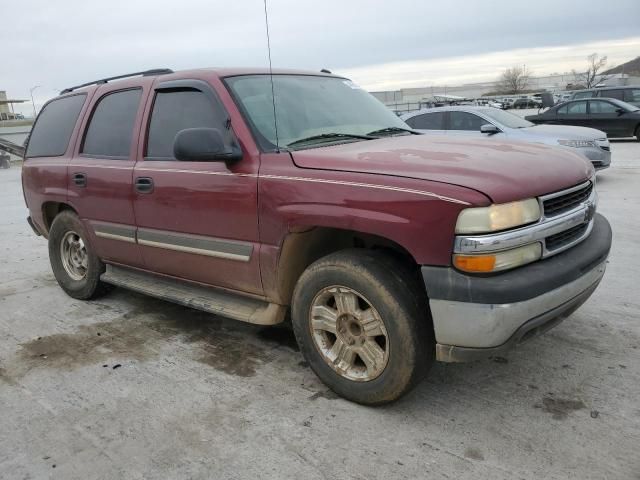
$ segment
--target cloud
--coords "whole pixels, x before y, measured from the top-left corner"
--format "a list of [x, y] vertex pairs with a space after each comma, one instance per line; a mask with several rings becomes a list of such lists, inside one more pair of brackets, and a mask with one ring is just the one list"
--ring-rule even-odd
[[562, 46], [528, 48], [440, 59], [420, 60], [388, 63], [341, 70], [337, 72], [350, 78], [367, 90], [373, 91], [430, 86], [459, 85], [465, 83], [476, 83], [496, 80], [502, 71], [508, 67], [524, 65], [537, 77], [554, 73], [569, 73], [573, 69], [580, 71], [585, 69], [587, 55], [596, 52], [608, 56], [608, 68], [637, 57], [640, 52], [640, 36], [623, 39]]
[[[539, 49], [551, 48], [549, 60], [572, 66], [572, 47], [583, 57], [585, 52], [574, 46], [604, 42], [598, 52], [614, 56], [606, 49], [611, 38], [637, 38], [639, 34], [640, 1], [636, 0], [617, 0], [614, 5], [600, 6], [601, 14], [568, 0], [536, 0], [535, 5], [511, 0], [449, 0], [445, 2], [418, 0], [324, 0], [317, 2], [294, 0], [268, 0], [273, 66], [345, 72], [367, 86], [386, 88], [435, 82], [465, 82], [492, 76], [505, 65], [522, 61], [537, 71], [545, 71], [544, 54], [531, 58]], [[42, 84], [35, 92], [38, 105], [59, 89], [101, 77], [159, 67], [178, 69], [217, 66], [267, 66], [263, 0], [184, 0], [169, 2], [154, 0], [111, 0], [107, 2], [80, 0], [23, 0], [3, 3], [1, 10], [6, 27], [0, 29], [1, 63], [0, 89], [7, 91], [11, 98], [29, 98], [29, 88]], [[637, 45], [629, 47], [630, 57], [638, 55]]]

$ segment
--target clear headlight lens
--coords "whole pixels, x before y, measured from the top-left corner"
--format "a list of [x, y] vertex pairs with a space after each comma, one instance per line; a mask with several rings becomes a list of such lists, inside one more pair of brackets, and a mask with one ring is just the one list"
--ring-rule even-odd
[[565, 146], [577, 148], [586, 147], [595, 147], [596, 145], [595, 141], [583, 140], [558, 140], [558, 144]]
[[488, 207], [471, 208], [462, 210], [458, 217], [455, 230], [457, 234], [470, 234], [494, 232], [511, 228], [538, 221], [541, 215], [540, 206], [537, 199], [533, 198], [527, 200], [503, 204], [492, 205]]
[[542, 247], [540, 243], [535, 243], [529, 245], [499, 252], [489, 254], [475, 255], [453, 254], [453, 262], [456, 268], [463, 271], [475, 273], [487, 273], [496, 272], [513, 268], [527, 264], [540, 259], [542, 254]]

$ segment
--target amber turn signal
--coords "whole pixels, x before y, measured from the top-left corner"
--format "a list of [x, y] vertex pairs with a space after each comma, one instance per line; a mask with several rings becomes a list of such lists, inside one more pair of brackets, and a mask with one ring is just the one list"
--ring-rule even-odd
[[454, 261], [455, 267], [463, 271], [472, 272], [490, 272], [494, 270], [496, 259], [495, 255], [454, 255]]

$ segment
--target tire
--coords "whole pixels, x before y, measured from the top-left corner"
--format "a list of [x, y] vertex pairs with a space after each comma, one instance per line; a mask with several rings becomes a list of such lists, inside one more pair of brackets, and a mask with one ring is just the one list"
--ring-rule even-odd
[[5, 169], [9, 169], [11, 165], [10, 162], [9, 158], [0, 158], [0, 168]]
[[[62, 289], [70, 296], [77, 299], [86, 300], [98, 297], [109, 290], [110, 286], [100, 281], [100, 276], [105, 270], [105, 266], [96, 255], [88, 241], [88, 237], [85, 228], [76, 214], [68, 209], [58, 214], [54, 219], [49, 234], [49, 258], [55, 278]], [[63, 247], [63, 242], [67, 245]]]
[[331, 254], [315, 262], [304, 271], [295, 287], [292, 302], [292, 321], [294, 332], [302, 353], [316, 375], [333, 391], [345, 398], [361, 404], [376, 405], [392, 402], [406, 393], [424, 377], [435, 359], [434, 346], [435, 342], [425, 294], [414, 273], [402, 263], [382, 253], [354, 248]]
[[640, 141], [640, 126], [639, 124], [636, 128], [635, 132], [635, 136], [637, 141]]

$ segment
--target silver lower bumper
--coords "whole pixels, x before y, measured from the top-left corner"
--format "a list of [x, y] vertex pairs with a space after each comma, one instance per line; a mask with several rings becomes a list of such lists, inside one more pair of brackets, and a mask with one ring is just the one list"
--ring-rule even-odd
[[487, 356], [495, 354], [494, 350], [503, 350], [531, 336], [555, 325], [571, 313], [589, 297], [604, 275], [606, 265], [606, 260], [572, 282], [528, 300], [513, 303], [499, 304], [488, 304], [461, 302], [445, 300], [430, 300], [430, 304], [437, 345], [437, 359], [443, 361], [467, 361], [470, 357]]

